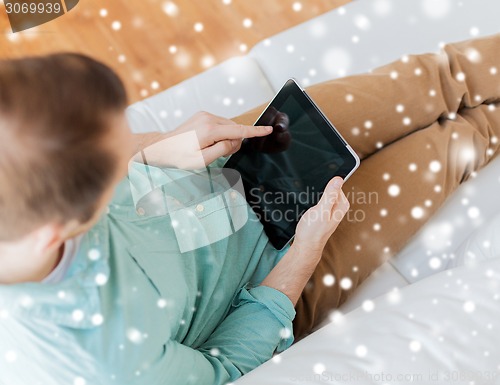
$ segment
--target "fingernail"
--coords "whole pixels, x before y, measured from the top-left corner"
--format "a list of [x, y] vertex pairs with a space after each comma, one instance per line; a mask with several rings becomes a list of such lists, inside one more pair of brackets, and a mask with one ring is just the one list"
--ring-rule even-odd
[[343, 182], [343, 180], [339, 178], [338, 178], [334, 179], [334, 180], [333, 184], [335, 188], [340, 188], [342, 186]]
[[273, 127], [271, 126], [267, 126], [266, 125], [265, 130], [269, 132], [272, 131]]

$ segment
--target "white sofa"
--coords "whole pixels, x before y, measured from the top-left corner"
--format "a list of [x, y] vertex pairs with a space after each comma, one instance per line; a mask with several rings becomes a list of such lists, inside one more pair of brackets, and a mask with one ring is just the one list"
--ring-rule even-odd
[[[500, 253], [500, 157], [478, 173], [476, 177], [461, 186], [439, 211], [395, 258], [381, 266], [332, 317], [323, 328], [239, 380], [238, 384], [299, 384], [357, 382], [361, 384], [410, 383], [403, 375], [414, 375], [412, 383], [500, 384]], [[129, 107], [128, 114], [130, 125], [135, 132], [172, 130], [196, 112], [202, 110], [226, 117], [233, 117], [271, 99], [287, 78], [293, 77], [306, 86], [328, 79], [364, 72], [409, 54], [437, 51], [441, 44], [500, 32], [500, 2], [496, 0], [357, 0], [259, 43], [246, 56], [233, 58], [201, 74]], [[383, 373], [393, 376], [383, 379]]]

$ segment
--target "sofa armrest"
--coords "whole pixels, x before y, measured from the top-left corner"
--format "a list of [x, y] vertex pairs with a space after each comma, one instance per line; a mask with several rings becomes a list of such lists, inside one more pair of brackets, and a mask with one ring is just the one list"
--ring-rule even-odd
[[159, 131], [165, 132], [175, 129], [198, 111], [206, 111], [221, 116], [229, 118], [247, 111], [269, 100], [274, 96], [274, 92], [269, 84], [267, 79], [257, 63], [251, 57], [236, 57], [222, 63], [198, 75], [176, 85], [158, 94], [131, 105], [127, 110], [127, 116], [131, 130], [136, 133]]

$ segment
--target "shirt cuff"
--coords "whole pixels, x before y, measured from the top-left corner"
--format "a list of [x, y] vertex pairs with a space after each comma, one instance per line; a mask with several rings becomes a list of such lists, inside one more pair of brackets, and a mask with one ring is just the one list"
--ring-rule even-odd
[[236, 307], [240, 306], [246, 303], [258, 303], [268, 309], [279, 322], [282, 326], [281, 330], [279, 331], [281, 338], [277, 348], [277, 353], [286, 350], [294, 341], [293, 332], [293, 326], [292, 322], [296, 314], [295, 309], [290, 299], [285, 294], [278, 290], [267, 286], [261, 286], [251, 287], [247, 285], [240, 289], [233, 301], [233, 306]]

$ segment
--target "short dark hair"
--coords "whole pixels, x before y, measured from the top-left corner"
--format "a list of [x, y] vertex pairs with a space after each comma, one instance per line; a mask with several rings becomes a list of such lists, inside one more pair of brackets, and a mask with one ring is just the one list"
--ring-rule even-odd
[[84, 55], [68, 53], [11, 60], [0, 60], [0, 240], [9, 241], [22, 237], [43, 224], [53, 221], [63, 224], [72, 219], [76, 219], [84, 223], [94, 215], [100, 197], [116, 173], [117, 159], [103, 144], [103, 139], [110, 130], [110, 119], [127, 105], [126, 91], [119, 77], [107, 66]]

